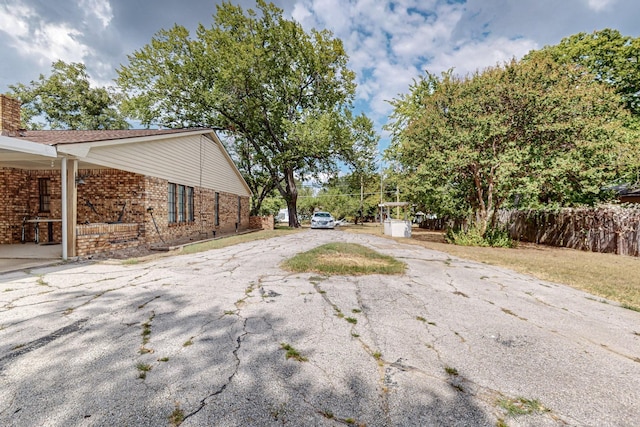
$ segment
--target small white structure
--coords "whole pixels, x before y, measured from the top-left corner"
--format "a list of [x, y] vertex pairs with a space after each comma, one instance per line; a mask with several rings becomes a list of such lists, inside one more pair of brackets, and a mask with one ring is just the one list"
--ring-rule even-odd
[[405, 208], [410, 205], [408, 202], [387, 202], [379, 204], [379, 208], [386, 208], [386, 218], [384, 221], [384, 234], [394, 237], [400, 237], [411, 238], [411, 221], [407, 220], [406, 210], [404, 216], [404, 220], [391, 218], [391, 209], [395, 207], [398, 208]]

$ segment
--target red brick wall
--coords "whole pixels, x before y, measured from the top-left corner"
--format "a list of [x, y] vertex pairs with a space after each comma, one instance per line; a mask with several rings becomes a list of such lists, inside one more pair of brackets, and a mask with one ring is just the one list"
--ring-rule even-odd
[[102, 223], [117, 222], [122, 214], [120, 222], [129, 223], [144, 223], [145, 211], [145, 176], [115, 169], [95, 169], [93, 170], [79, 170], [78, 175], [84, 179], [84, 184], [77, 185], [77, 224], [92, 223]]
[[[238, 219], [238, 196], [229, 193], [219, 192], [219, 224], [215, 225], [215, 190], [194, 187], [194, 205], [195, 217], [193, 222], [169, 223], [168, 216], [167, 190], [169, 182], [163, 179], [146, 177], [146, 186], [147, 206], [153, 208], [153, 215], [147, 214], [144, 226], [145, 238], [148, 243], [158, 243], [163, 238], [165, 242], [213, 237], [213, 231], [217, 233], [235, 232]], [[241, 197], [241, 212], [238, 230], [247, 229], [249, 225], [249, 219], [250, 201], [248, 197]], [[154, 218], [157, 225], [157, 230], [153, 220]]]
[[[59, 171], [51, 170], [36, 170], [28, 171], [16, 169], [2, 168], [0, 172], [0, 182], [4, 184], [0, 192], [0, 240], [0, 244], [20, 243], [21, 239], [23, 219], [48, 218], [61, 219], [61, 179]], [[39, 201], [38, 178], [50, 178], [50, 189], [51, 193], [50, 212], [39, 212]], [[48, 233], [49, 228], [47, 223], [38, 224], [40, 242], [50, 241]], [[61, 223], [56, 222], [52, 224], [53, 234], [51, 241], [61, 242]], [[25, 232], [25, 240], [34, 241], [35, 224], [28, 222]]]
[[20, 102], [16, 100], [0, 93], [0, 132], [4, 135], [13, 135], [21, 126], [21, 119]]
[[269, 230], [275, 230], [275, 220], [273, 215], [269, 215], [267, 216], [250, 216], [250, 224], [249, 229]]
[[[127, 172], [109, 169], [88, 170], [79, 170], [78, 174], [86, 183], [77, 185], [78, 199], [77, 231], [80, 256], [98, 252], [107, 252], [120, 248], [162, 242], [171, 242], [212, 237], [214, 229], [218, 233], [235, 232], [238, 219], [238, 196], [219, 191], [219, 224], [215, 225], [215, 190], [194, 187], [195, 221], [169, 225], [167, 199], [168, 181]], [[61, 219], [61, 181], [60, 170], [41, 170], [27, 171], [16, 169], [0, 169], [0, 183], [5, 185], [0, 190], [0, 243], [20, 243], [23, 217]], [[82, 225], [89, 224], [117, 222], [122, 212], [121, 223], [137, 224], [135, 235], [120, 236], [109, 228], [93, 233], [86, 233]], [[49, 178], [51, 194], [50, 213], [39, 212], [38, 178]], [[248, 197], [240, 197], [240, 221], [237, 226], [238, 230], [250, 228], [249, 219], [250, 202]], [[40, 223], [39, 228], [41, 243], [49, 240], [47, 223]], [[53, 224], [53, 241], [61, 242], [61, 223], [57, 222]], [[27, 229], [27, 240], [33, 240], [33, 223]], [[156, 230], [152, 219], [156, 221], [160, 235]], [[147, 211], [148, 207], [153, 208], [153, 216]]]
[[140, 228], [139, 224], [128, 223], [114, 224], [97, 223], [95, 224], [83, 224], [77, 226], [77, 256], [86, 256], [98, 253], [103, 253], [107, 254], [115, 251], [140, 246]]

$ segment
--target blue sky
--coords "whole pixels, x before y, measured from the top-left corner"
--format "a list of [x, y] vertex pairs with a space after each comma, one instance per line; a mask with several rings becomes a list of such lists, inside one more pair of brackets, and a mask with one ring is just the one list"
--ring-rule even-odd
[[[590, 32], [611, 27], [628, 36], [640, 37], [640, 1], [634, 0], [276, 0], [276, 4], [285, 11], [285, 15], [298, 21], [306, 28], [328, 29], [343, 41], [350, 58], [350, 66], [357, 74], [357, 107], [370, 116], [380, 131], [391, 110], [388, 101], [407, 91], [412, 80], [426, 72], [439, 73], [453, 67], [461, 75], [515, 58], [519, 58], [531, 50], [558, 43], [564, 37], [580, 32]], [[96, 85], [111, 85], [118, 65], [127, 63], [126, 55], [148, 43], [157, 31], [177, 23], [193, 31], [199, 23], [210, 26], [217, 0], [0, 0], [0, 92], [7, 92], [9, 84], [26, 83], [37, 78], [40, 73], [49, 74], [52, 61], [84, 62]], [[252, 0], [233, 1], [246, 8], [256, 5]], [[389, 144], [384, 133], [381, 148]]]

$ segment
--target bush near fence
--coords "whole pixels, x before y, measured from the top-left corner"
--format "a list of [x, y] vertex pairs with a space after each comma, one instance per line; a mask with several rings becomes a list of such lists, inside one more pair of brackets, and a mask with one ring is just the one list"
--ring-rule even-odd
[[607, 206], [591, 208], [565, 208], [558, 211], [525, 211], [519, 210], [503, 211], [499, 212], [499, 224], [507, 228], [513, 239], [547, 245], [571, 248], [580, 250], [634, 256], [639, 256], [640, 236], [639, 230], [640, 220], [640, 206]]

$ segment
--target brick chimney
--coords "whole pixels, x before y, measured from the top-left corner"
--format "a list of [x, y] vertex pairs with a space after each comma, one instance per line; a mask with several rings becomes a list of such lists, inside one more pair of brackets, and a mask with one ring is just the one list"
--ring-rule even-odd
[[0, 134], [6, 136], [16, 136], [18, 131], [21, 127], [20, 101], [9, 97], [3, 94], [0, 94]]

